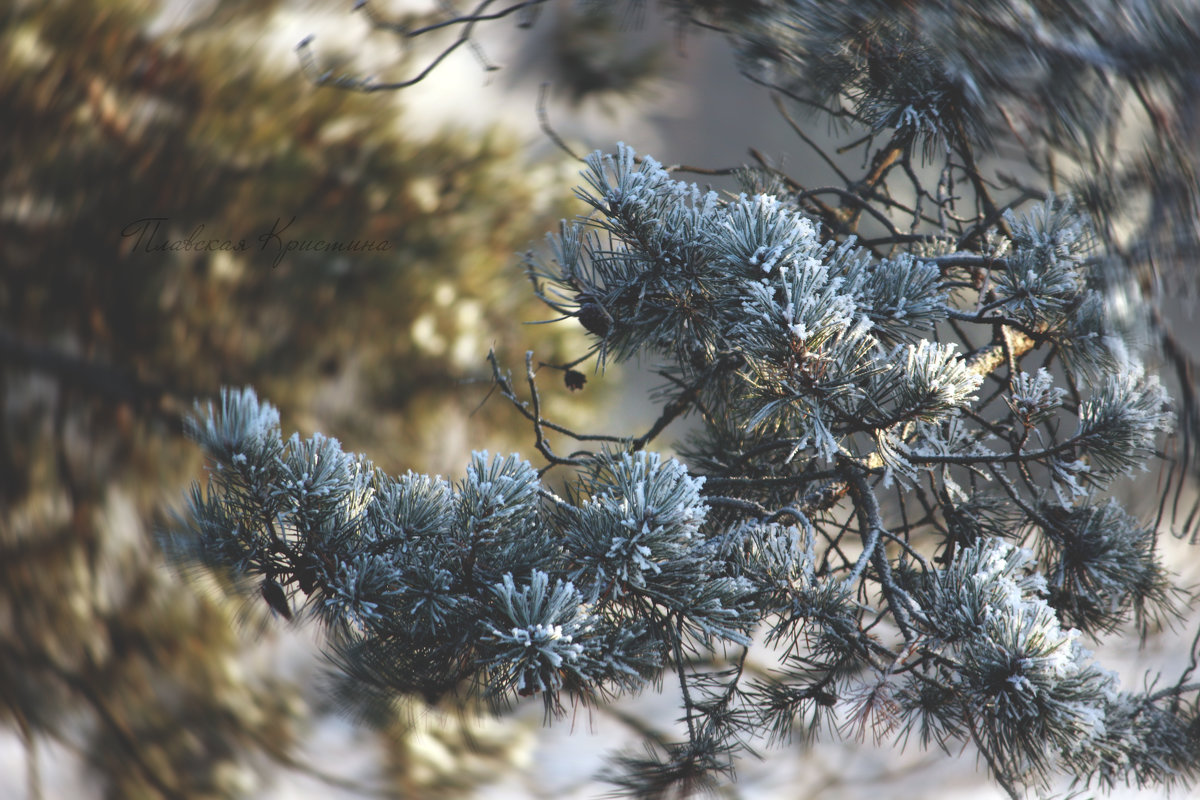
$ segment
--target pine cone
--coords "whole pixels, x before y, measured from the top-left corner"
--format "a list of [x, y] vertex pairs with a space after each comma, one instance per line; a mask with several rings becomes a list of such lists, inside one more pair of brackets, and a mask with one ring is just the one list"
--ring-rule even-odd
[[601, 338], [606, 338], [611, 328], [612, 318], [600, 304], [593, 302], [584, 302], [575, 314], [587, 331]]

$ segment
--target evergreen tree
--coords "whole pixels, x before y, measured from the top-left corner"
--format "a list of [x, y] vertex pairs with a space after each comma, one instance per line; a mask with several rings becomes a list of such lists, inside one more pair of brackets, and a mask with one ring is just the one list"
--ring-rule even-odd
[[[749, 76], [847, 126], [862, 163], [858, 178], [830, 159], [845, 185], [810, 188], [769, 165], [737, 171], [741, 194], [708, 192], [626, 147], [589, 156], [577, 194], [590, 208], [526, 260], [535, 295], [588, 332], [595, 367], [652, 358], [663, 379], [660, 420], [645, 433], [578, 433], [545, 413], [532, 352], [517, 382], [493, 353], [494, 382], [531, 426], [542, 464], [476, 452], [457, 481], [410, 472], [395, 477], [325, 435], [283, 437], [279, 412], [251, 389], [229, 390], [186, 423], [212, 464], [208, 485], [193, 488], [172, 540], [179, 551], [249, 580], [276, 609], [303, 608], [328, 629], [330, 654], [354, 682], [377, 691], [477, 697], [498, 708], [537, 695], [550, 715], [671, 680], [679, 687], [682, 737], [618, 759], [610, 778], [630, 795], [656, 797], [713, 787], [759, 744], [831, 728], [938, 746], [973, 742], [993, 777], [1012, 797], [1068, 777], [1078, 788], [1193, 783], [1200, 765], [1200, 720], [1193, 666], [1162, 688], [1126, 688], [1082, 646], [1134, 623], [1144, 635], [1178, 610], [1178, 593], [1156, 552], [1164, 518], [1141, 519], [1114, 498], [1113, 481], [1157, 463], [1179, 482], [1179, 461], [1164, 466], [1162, 445], [1175, 427], [1170, 398], [1139, 354], [1147, 330], [1172, 340], [1137, 300], [1153, 300], [1155, 262], [1187, 251], [1196, 186], [1187, 90], [1195, 84], [1196, 16], [1173, 4], [1090, 4], [1086, 19], [1066, 3], [671, 3], [682, 22], [721, 27], [741, 50]], [[690, 415], [696, 424], [675, 459], [647, 449], [673, 420]], [[541, 5], [521, 2], [443, 23], [465, 44], [474, 25]], [[1196, 430], [1187, 356], [1165, 353], [1179, 371], [1185, 434]], [[317, 82], [374, 92], [408, 85], [317, 72]], [[1029, 178], [1005, 178], [1002, 157], [1015, 141], [1030, 154]], [[747, 668], [753, 642], [775, 655], [769, 670]], [[1156, 212], [1130, 225], [1134, 197]], [[1131, 107], [1144, 113], [1145, 135], [1122, 114]], [[579, 358], [561, 365], [575, 382]]]

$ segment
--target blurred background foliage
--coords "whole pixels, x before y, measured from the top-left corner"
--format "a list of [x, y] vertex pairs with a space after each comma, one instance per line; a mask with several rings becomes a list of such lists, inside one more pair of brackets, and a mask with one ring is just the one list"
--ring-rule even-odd
[[[97, 797], [229, 797], [256, 794], [266, 761], [304, 770], [293, 749], [325, 709], [314, 690], [254, 656], [268, 623], [266, 605], [202, 575], [185, 582], [164, 568], [153, 540], [155, 509], [178, 504], [183, 485], [201, 474], [198, 452], [180, 437], [180, 414], [224, 385], [252, 384], [281, 407], [285, 426], [335, 435], [385, 469], [460, 472], [468, 448], [527, 449], [530, 434], [499, 401], [481, 405], [491, 382], [485, 356], [495, 346], [503, 364], [519, 369], [526, 348], [548, 361], [567, 361], [586, 348], [576, 326], [521, 326], [544, 317], [519, 273], [517, 254], [574, 209], [561, 205], [574, 168], [561, 159], [528, 164], [515, 136], [443, 128], [434, 136], [409, 136], [403, 99], [316, 89], [300, 76], [296, 62], [267, 62], [250, 49], [282, 4], [225, 2], [179, 28], [162, 27], [160, 5], [122, 0], [60, 0], [10, 4], [0, 14], [0, 527], [0, 721], [18, 731], [26, 749], [27, 775], [0, 775], [0, 783], [37, 798], [46, 779], [39, 746], [73, 754]], [[439, 796], [489, 777], [523, 740], [501, 726], [470, 727], [455, 710], [413, 712], [402, 704], [371, 709], [365, 720], [382, 733], [376, 790], [408, 797]], [[544, 398], [559, 421], [582, 423], [603, 393], [593, 385], [575, 395], [547, 377]], [[374, 249], [277, 255], [286, 240], [373, 243]], [[177, 244], [217, 240], [215, 253]]]

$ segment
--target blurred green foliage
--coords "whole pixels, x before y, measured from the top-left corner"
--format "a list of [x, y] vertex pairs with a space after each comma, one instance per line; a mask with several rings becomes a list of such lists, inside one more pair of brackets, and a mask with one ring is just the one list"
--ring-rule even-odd
[[[267, 63], [247, 49], [280, 4], [219, 3], [208, 23], [150, 34], [159, 7], [120, 0], [19, 3], [0, 13], [0, 461], [0, 720], [15, 727], [31, 749], [46, 736], [77, 750], [103, 797], [224, 797], [251, 794], [262, 755], [288, 765], [306, 714], [303, 689], [263, 670], [240, 667], [266, 610], [207, 579], [207, 591], [166, 572], [151, 541], [154, 509], [177, 502], [180, 486], [198, 474], [199, 458], [178, 439], [179, 412], [224, 384], [253, 384], [280, 401], [285, 418], [302, 429], [332, 432], [388, 470], [454, 468], [470, 445], [510, 449], [531, 435], [495, 400], [470, 417], [488, 393], [488, 347], [515, 368], [529, 346], [545, 361], [565, 361], [585, 350], [576, 326], [523, 328], [519, 323], [544, 317], [519, 275], [517, 253], [567, 211], [542, 199], [563, 196], [564, 165], [525, 164], [515, 138], [445, 129], [436, 137], [410, 137], [399, 100], [317, 89], [300, 78], [295, 63]], [[412, 796], [489, 772], [418, 769], [403, 736], [433, 723], [383, 718], [392, 783]], [[581, 419], [595, 390], [571, 397], [553, 372], [544, 397], [560, 420]], [[318, 242], [360, 243], [342, 252], [302, 249]], [[482, 750], [503, 760], [512, 740]], [[302, 250], [279, 253], [290, 239]]]

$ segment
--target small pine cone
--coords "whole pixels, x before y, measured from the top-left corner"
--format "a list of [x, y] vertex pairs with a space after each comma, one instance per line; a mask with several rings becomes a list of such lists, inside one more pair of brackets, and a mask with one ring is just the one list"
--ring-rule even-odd
[[278, 582], [269, 577], [264, 579], [261, 588], [262, 595], [273, 610], [288, 620], [293, 619], [293, 614], [283, 589]]
[[567, 388], [572, 391], [582, 390], [587, 380], [584, 374], [574, 369], [570, 369], [565, 371], [564, 381]]
[[606, 338], [611, 328], [611, 318], [607, 311], [600, 305], [594, 302], [585, 302], [580, 307], [576, 315], [582, 325], [591, 333], [601, 338]]

